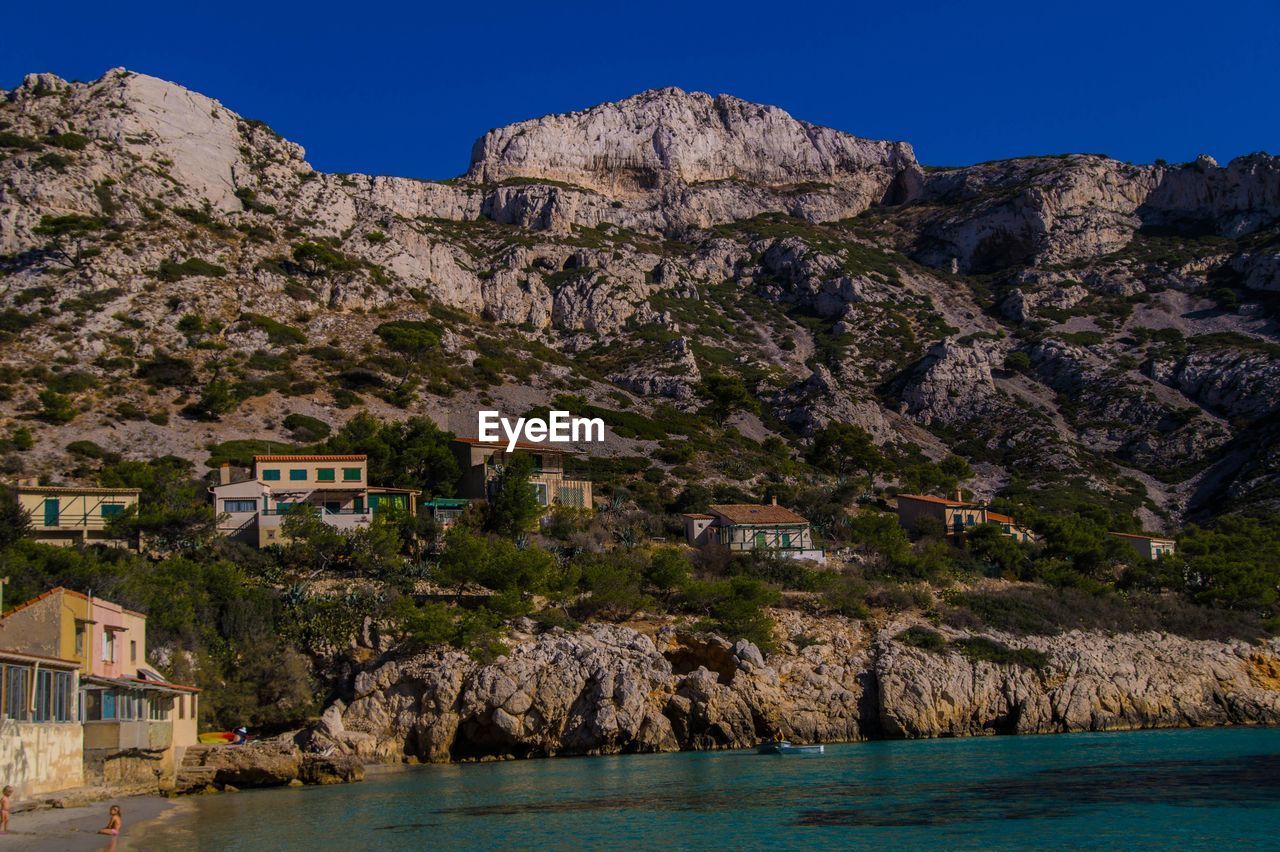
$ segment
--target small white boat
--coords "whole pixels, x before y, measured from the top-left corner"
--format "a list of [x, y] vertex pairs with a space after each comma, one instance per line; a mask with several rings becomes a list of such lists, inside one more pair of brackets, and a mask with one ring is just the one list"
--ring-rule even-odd
[[759, 754], [775, 754], [779, 755], [794, 754], [824, 754], [824, 745], [793, 745], [790, 741], [780, 740], [772, 740], [760, 743], [757, 750]]

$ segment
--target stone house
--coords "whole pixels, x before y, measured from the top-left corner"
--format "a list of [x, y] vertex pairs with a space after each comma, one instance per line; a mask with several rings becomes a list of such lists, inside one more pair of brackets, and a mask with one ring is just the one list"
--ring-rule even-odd
[[1036, 535], [1029, 529], [1019, 525], [1013, 517], [992, 511], [982, 504], [976, 504], [961, 500], [958, 494], [954, 499], [923, 495], [899, 494], [896, 499], [898, 516], [901, 526], [912, 531], [918, 530], [922, 522], [934, 521], [941, 525], [947, 537], [962, 535], [969, 529], [982, 524], [991, 523], [998, 524], [1004, 534], [1021, 542], [1033, 542]]
[[122, 540], [107, 530], [110, 519], [137, 505], [141, 493], [139, 489], [62, 486], [40, 486], [33, 480], [23, 480], [13, 487], [18, 503], [31, 517], [31, 537], [42, 543], [56, 545], [75, 545], [98, 544], [138, 550], [141, 543], [136, 539]]
[[84, 783], [171, 783], [185, 748], [197, 742], [198, 688], [168, 682], [146, 664], [146, 616], [111, 602], [59, 587], [15, 607], [0, 620], [0, 645], [13, 645], [20, 652], [69, 661], [78, 669], [72, 716], [81, 730]]
[[223, 465], [219, 473], [219, 483], [210, 489], [221, 535], [259, 547], [284, 543], [283, 519], [296, 506], [312, 506], [323, 522], [341, 530], [349, 531], [368, 525], [376, 512], [395, 507], [416, 516], [419, 490], [376, 486], [368, 484], [367, 456], [362, 454], [345, 455], [256, 455], [251, 469], [238, 478], [229, 465]]
[[1153, 561], [1167, 554], [1171, 555], [1176, 552], [1176, 540], [1143, 533], [1139, 534], [1109, 532], [1108, 534], [1125, 542], [1143, 559]]
[[722, 504], [709, 506], [709, 513], [686, 514], [682, 516], [685, 523], [686, 541], [695, 547], [717, 542], [736, 552], [763, 550], [791, 558], [825, 561], [824, 551], [814, 545], [810, 524], [808, 520], [787, 508], [778, 506], [775, 498], [770, 504]]
[[[530, 481], [543, 507], [561, 506], [590, 509], [593, 505], [592, 482], [584, 476], [571, 471], [567, 464], [573, 451], [543, 443], [517, 442], [515, 452], [531, 455], [533, 462], [533, 472]], [[487, 442], [474, 438], [456, 438], [451, 441], [451, 447], [462, 471], [460, 494], [465, 498], [475, 500], [488, 500], [501, 468], [508, 463], [513, 454], [507, 451], [507, 443]]]
[[[84, 785], [83, 728], [78, 719], [79, 662], [51, 656], [0, 649], [0, 783], [14, 786], [14, 798], [19, 801], [43, 794]], [[0, 645], [13, 638], [12, 632], [0, 633]]]

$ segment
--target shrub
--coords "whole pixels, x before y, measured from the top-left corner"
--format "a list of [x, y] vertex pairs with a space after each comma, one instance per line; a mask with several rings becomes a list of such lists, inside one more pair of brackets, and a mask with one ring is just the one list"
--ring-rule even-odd
[[196, 378], [194, 367], [188, 360], [161, 353], [150, 360], [139, 365], [136, 372], [136, 376], [156, 388], [171, 388], [188, 386], [194, 383]]
[[153, 274], [157, 279], [168, 282], [174, 282], [190, 276], [222, 277], [228, 274], [228, 270], [222, 266], [197, 258], [192, 258], [180, 263], [169, 260], [162, 261], [159, 267]]
[[1042, 670], [1048, 667], [1048, 657], [1044, 652], [1027, 648], [1011, 648], [996, 641], [980, 635], [956, 640], [952, 644], [963, 656], [973, 661], [987, 661], [999, 665], [1018, 665], [1037, 670]]
[[69, 150], [77, 151], [85, 149], [91, 141], [89, 137], [73, 132], [62, 132], [64, 133], [50, 134], [45, 138], [51, 144]]
[[51, 389], [46, 389], [40, 393], [38, 398], [41, 405], [39, 417], [49, 423], [59, 425], [69, 422], [75, 418], [76, 412], [68, 398]]
[[939, 632], [920, 625], [914, 625], [904, 630], [895, 636], [895, 641], [908, 646], [933, 651], [940, 651], [945, 648], [947, 644], [946, 640]]
[[1032, 366], [1030, 357], [1026, 352], [1018, 351], [1013, 351], [1008, 354], [1005, 359], [1004, 364], [1005, 369], [1015, 372], [1027, 372]]
[[331, 432], [331, 427], [323, 421], [303, 414], [291, 413], [283, 421], [284, 427], [290, 431], [290, 437], [300, 443], [310, 443], [319, 441], [328, 437]]
[[303, 344], [307, 343], [307, 336], [302, 330], [279, 322], [273, 319], [259, 314], [246, 312], [241, 315], [239, 320], [265, 332], [270, 342], [277, 345]]

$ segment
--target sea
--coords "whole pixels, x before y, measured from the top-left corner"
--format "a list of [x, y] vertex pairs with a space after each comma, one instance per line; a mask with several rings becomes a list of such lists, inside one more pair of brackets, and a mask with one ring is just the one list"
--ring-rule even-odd
[[1183, 730], [875, 742], [829, 745], [822, 755], [767, 755], [738, 751], [567, 758], [416, 767], [345, 786], [261, 790], [194, 797], [171, 817], [128, 839], [128, 848], [284, 850], [355, 849], [1203, 849], [1280, 848], [1280, 728], [1216, 728]]

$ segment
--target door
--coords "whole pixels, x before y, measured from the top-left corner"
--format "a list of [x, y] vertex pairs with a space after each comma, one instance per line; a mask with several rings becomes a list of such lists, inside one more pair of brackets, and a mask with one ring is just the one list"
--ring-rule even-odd
[[44, 526], [49, 527], [55, 527], [59, 525], [60, 511], [60, 503], [59, 499], [46, 497], [44, 504]]

